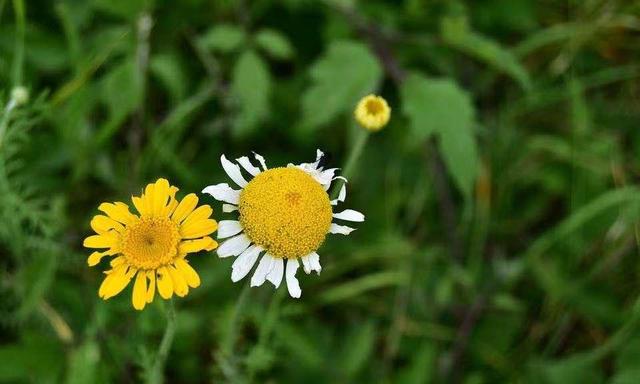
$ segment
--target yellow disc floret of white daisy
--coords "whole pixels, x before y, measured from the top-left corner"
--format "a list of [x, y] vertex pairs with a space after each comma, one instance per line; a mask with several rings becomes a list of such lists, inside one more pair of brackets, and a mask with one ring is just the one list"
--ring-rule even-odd
[[142, 310], [147, 303], [151, 303], [155, 295], [156, 287], [161, 298], [168, 299], [174, 294], [183, 298], [191, 288], [200, 286], [200, 279], [197, 273], [189, 264], [185, 257], [190, 253], [213, 250], [217, 247], [217, 242], [208, 236], [217, 229], [217, 222], [210, 218], [212, 210], [208, 205], [198, 206], [198, 197], [193, 193], [186, 195], [180, 202], [174, 198], [178, 190], [165, 179], [160, 179], [146, 187], [141, 196], [131, 198], [139, 215], [130, 212], [127, 204], [120, 202], [102, 204], [97, 208], [107, 215], [96, 215], [91, 221], [91, 227], [97, 233], [84, 239], [84, 247], [107, 250], [93, 252], [88, 259], [89, 266], [96, 266], [104, 256], [114, 256], [110, 262], [111, 269], [105, 272], [106, 276], [99, 289], [99, 296], [106, 300], [120, 293], [135, 276], [135, 281], [132, 294], [132, 302], [135, 309]]
[[370, 131], [379, 131], [389, 122], [391, 114], [391, 109], [384, 98], [372, 94], [362, 98], [358, 103], [355, 109], [354, 114], [356, 121], [364, 128]]
[[[259, 286], [268, 280], [277, 288], [285, 275], [289, 294], [296, 298], [301, 297], [301, 289], [295, 276], [300, 260], [307, 275], [313, 271], [320, 273], [321, 268], [317, 251], [328, 233], [347, 235], [355, 229], [331, 222], [335, 219], [362, 222], [365, 216], [351, 209], [334, 214], [333, 207], [346, 198], [346, 179], [335, 176], [337, 168], [325, 169], [319, 164], [323, 155], [319, 150], [315, 162], [268, 169], [262, 156], [254, 154], [261, 167], [256, 167], [246, 156], [236, 159], [237, 164], [228, 160], [223, 154], [221, 161], [223, 168], [229, 176], [241, 189], [233, 189], [226, 183], [208, 186], [202, 191], [225, 203], [222, 208], [226, 212], [239, 212], [238, 220], [224, 220], [219, 222], [218, 239], [227, 239], [217, 250], [219, 257], [237, 256], [232, 267], [232, 281], [237, 282], [245, 277], [263, 254], [251, 279], [251, 286]], [[345, 180], [337, 199], [331, 201], [327, 192], [332, 182], [339, 178]], [[250, 176], [249, 181], [244, 176]]]

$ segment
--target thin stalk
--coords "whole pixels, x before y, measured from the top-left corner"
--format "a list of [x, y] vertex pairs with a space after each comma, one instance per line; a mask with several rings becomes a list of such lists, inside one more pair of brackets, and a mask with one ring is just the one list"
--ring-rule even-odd
[[[351, 176], [369, 138], [369, 132], [362, 128], [358, 127], [357, 130], [356, 137], [350, 149], [347, 159], [344, 164], [341, 175], [347, 179]], [[338, 179], [331, 194], [331, 199], [335, 199], [345, 182], [344, 180]]]
[[148, 384], [162, 384], [164, 381], [164, 367], [174, 339], [176, 324], [176, 315], [173, 300], [168, 300], [165, 305], [167, 321], [166, 328], [157, 353], [154, 362], [151, 373], [148, 379]]
[[235, 349], [235, 345], [238, 338], [238, 333], [241, 328], [241, 314], [245, 307], [250, 289], [250, 279], [248, 279], [241, 292], [237, 300], [230, 319], [228, 336], [223, 342], [221, 348], [222, 353], [227, 357], [232, 355]]
[[22, 85], [23, 76], [24, 54], [25, 35], [26, 25], [25, 5], [23, 0], [13, 0], [13, 4], [16, 22], [16, 31], [14, 55], [12, 70], [12, 83], [13, 87]]

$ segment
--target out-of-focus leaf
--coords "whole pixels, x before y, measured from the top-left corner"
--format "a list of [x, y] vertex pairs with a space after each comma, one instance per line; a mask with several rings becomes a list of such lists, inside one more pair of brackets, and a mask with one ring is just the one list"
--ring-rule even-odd
[[199, 43], [205, 48], [225, 53], [231, 52], [239, 49], [243, 45], [246, 40], [246, 35], [243, 29], [235, 25], [229, 24], [219, 24], [210, 29], [199, 39]]
[[430, 383], [434, 374], [435, 363], [437, 355], [436, 349], [432, 342], [426, 341], [411, 354], [410, 364], [399, 373], [397, 381], [400, 384], [417, 384]]
[[375, 325], [371, 321], [355, 327], [347, 338], [350, 341], [344, 347], [344, 353], [341, 358], [342, 368], [345, 376], [349, 378], [355, 376], [363, 367], [371, 355], [375, 344], [376, 332]]
[[148, 0], [96, 0], [95, 3], [96, 8], [116, 16], [126, 19], [135, 19], [144, 10], [145, 6], [148, 2]]
[[362, 294], [371, 290], [391, 286], [395, 286], [406, 283], [407, 279], [406, 274], [398, 272], [378, 272], [380, 273], [370, 274], [344, 283], [327, 290], [320, 296], [320, 300], [326, 303], [339, 301], [348, 299], [355, 296]]
[[315, 335], [307, 334], [300, 328], [290, 324], [280, 324], [277, 328], [277, 335], [280, 342], [296, 359], [296, 361], [310, 368], [317, 369], [322, 366], [322, 362], [325, 360], [317, 343], [319, 341], [314, 338]]
[[278, 31], [270, 29], [263, 29], [256, 34], [255, 39], [256, 44], [265, 51], [273, 58], [283, 60], [289, 59], [293, 56], [294, 50], [288, 38], [283, 34]]
[[103, 141], [111, 136], [119, 126], [123, 119], [136, 109], [142, 100], [143, 89], [142, 88], [142, 80], [138, 72], [135, 64], [133, 60], [126, 60], [107, 73], [102, 81], [102, 100], [109, 109], [109, 120], [102, 129], [98, 137], [98, 141]]
[[15, 344], [8, 344], [0, 346], [0, 382], [23, 382], [54, 383], [59, 382], [60, 377], [64, 363], [65, 356], [60, 345], [49, 339], [45, 335], [27, 333], [19, 343]]
[[19, 315], [26, 316], [32, 312], [47, 292], [52, 283], [56, 267], [57, 255], [49, 253], [47, 254], [41, 254], [37, 256], [24, 268], [20, 270], [20, 274], [18, 275], [21, 301], [21, 305]]
[[100, 361], [100, 352], [98, 344], [93, 340], [89, 340], [71, 353], [66, 383], [69, 384], [74, 384], [93, 383], [97, 382], [98, 364]]
[[379, 64], [364, 44], [348, 41], [339, 41], [331, 44], [326, 53], [319, 61], [314, 64], [311, 70], [312, 85], [305, 93], [302, 98], [303, 120], [303, 127], [308, 131], [314, 130], [330, 122], [341, 113], [353, 110], [358, 99], [375, 90], [381, 80], [382, 72]]
[[151, 73], [159, 79], [159, 80], [169, 92], [174, 102], [183, 99], [186, 93], [187, 85], [187, 78], [184, 72], [178, 55], [173, 53], [168, 53], [164, 54], [155, 55], [151, 58], [150, 65]]
[[527, 70], [510, 51], [504, 48], [494, 41], [469, 29], [466, 18], [462, 17], [445, 17], [441, 23], [441, 35], [445, 42], [457, 49], [475, 58], [485, 62], [500, 71], [508, 75], [518, 82], [523, 89], [531, 89], [531, 80]]
[[581, 355], [577, 355], [570, 357], [553, 361], [536, 361], [531, 364], [528, 371], [528, 382], [544, 384], [579, 384], [598, 384], [604, 382], [603, 376], [592, 360]]
[[249, 50], [243, 53], [239, 58], [234, 68], [231, 89], [232, 93], [236, 100], [239, 110], [234, 122], [234, 135], [237, 137], [245, 137], [251, 134], [265, 119], [269, 111], [269, 96], [271, 88], [271, 77], [266, 64], [262, 58], [257, 55], [254, 51]]
[[475, 112], [469, 95], [449, 79], [431, 79], [415, 73], [408, 76], [402, 87], [403, 112], [410, 118], [411, 141], [417, 144], [421, 143], [434, 133], [438, 136], [441, 152], [448, 169], [458, 187], [465, 196], [469, 197], [477, 174], [478, 166], [478, 160], [477, 146], [473, 131], [475, 119]]

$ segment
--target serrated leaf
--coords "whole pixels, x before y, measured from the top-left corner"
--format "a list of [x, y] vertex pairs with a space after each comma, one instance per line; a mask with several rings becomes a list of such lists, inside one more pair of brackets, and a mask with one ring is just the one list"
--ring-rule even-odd
[[413, 143], [422, 143], [433, 134], [437, 135], [441, 152], [448, 170], [461, 192], [466, 196], [470, 196], [477, 172], [478, 159], [477, 146], [473, 131], [475, 116], [475, 111], [468, 94], [449, 79], [431, 79], [415, 73], [409, 75], [401, 88], [404, 114], [410, 119], [411, 139]]
[[255, 39], [256, 44], [266, 52], [273, 58], [283, 60], [290, 59], [293, 55], [293, 48], [288, 38], [283, 34], [278, 31], [270, 29], [263, 29], [256, 34]]
[[340, 114], [353, 109], [358, 99], [376, 89], [382, 77], [382, 71], [378, 62], [371, 54], [364, 44], [348, 41], [339, 41], [331, 44], [324, 56], [313, 65], [311, 72], [313, 84], [303, 96], [302, 104], [303, 112], [303, 127], [307, 130], [311, 131], [329, 123]]
[[243, 29], [237, 26], [230, 24], [220, 24], [209, 29], [204, 35], [200, 37], [199, 42], [202, 46], [202, 47], [224, 53], [232, 52], [240, 48], [246, 40], [246, 35]]
[[271, 86], [271, 77], [264, 60], [253, 51], [249, 50], [243, 53], [235, 64], [231, 88], [232, 93], [238, 105], [238, 111], [234, 123], [234, 134], [238, 137], [244, 137], [252, 133], [266, 117], [268, 113], [268, 102]]
[[531, 89], [531, 80], [528, 72], [512, 52], [503, 47], [493, 40], [487, 37], [470, 30], [466, 24], [466, 20], [462, 17], [447, 17], [442, 20], [441, 25], [441, 35], [444, 41], [451, 46], [477, 59], [482, 61], [513, 78], [524, 89]]

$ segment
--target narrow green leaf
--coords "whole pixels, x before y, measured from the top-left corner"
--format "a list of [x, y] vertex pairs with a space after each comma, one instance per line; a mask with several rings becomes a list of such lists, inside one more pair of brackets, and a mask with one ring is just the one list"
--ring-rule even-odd
[[491, 39], [475, 32], [469, 29], [464, 18], [460, 17], [447, 17], [442, 20], [441, 25], [441, 35], [444, 41], [453, 47], [477, 59], [482, 61], [513, 78], [522, 88], [527, 90], [531, 88], [531, 80], [528, 72], [518, 60], [514, 54]]

